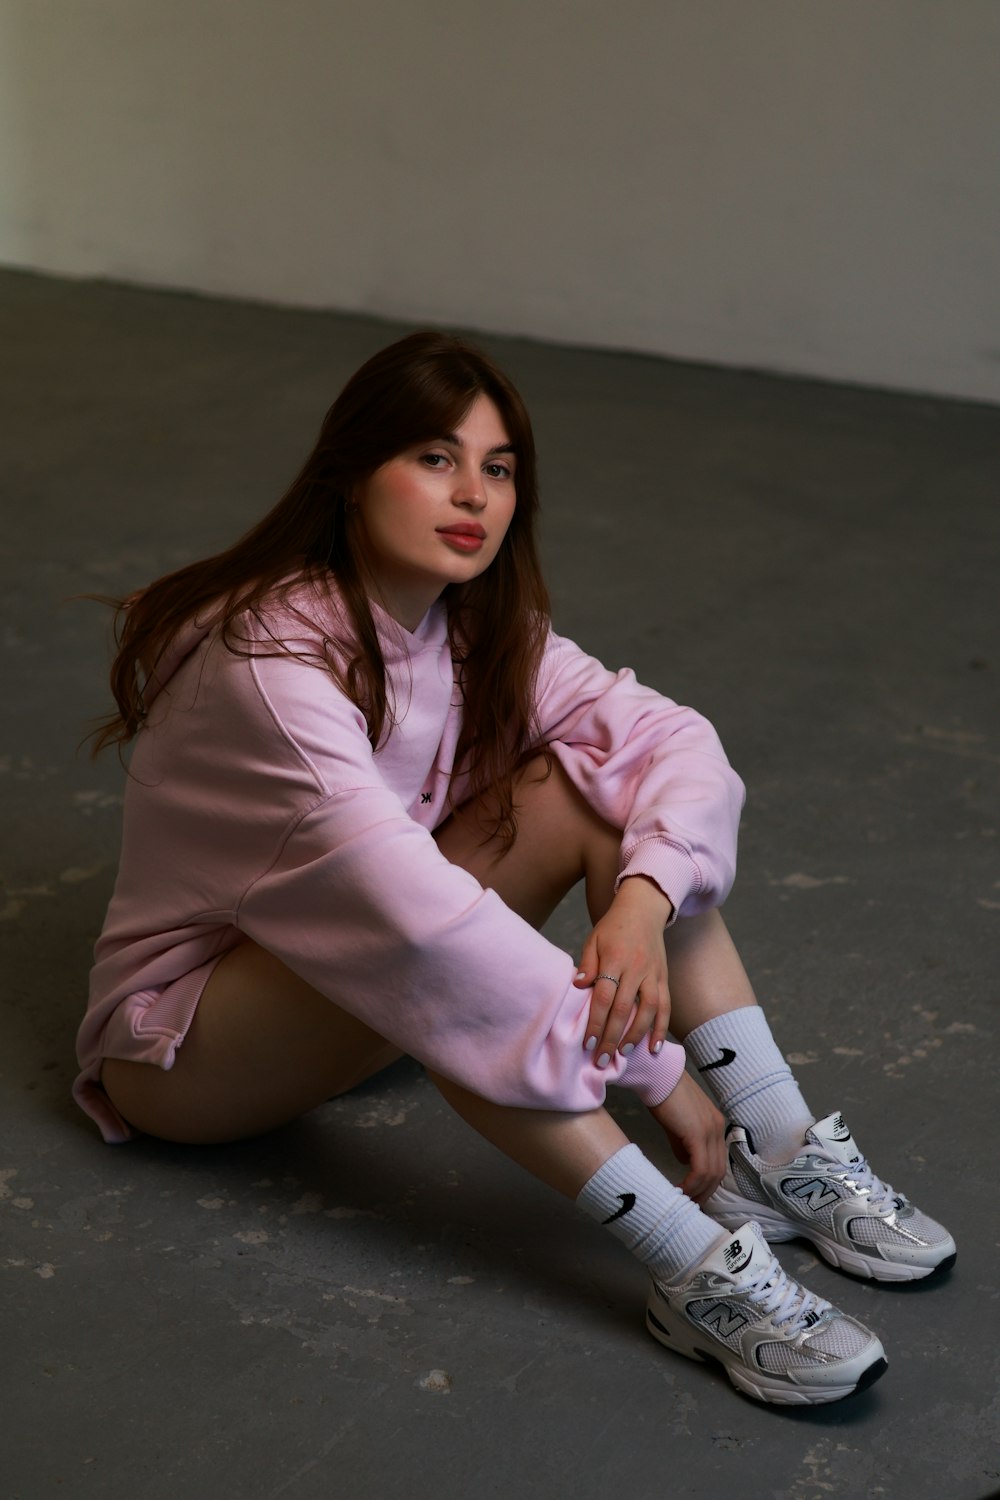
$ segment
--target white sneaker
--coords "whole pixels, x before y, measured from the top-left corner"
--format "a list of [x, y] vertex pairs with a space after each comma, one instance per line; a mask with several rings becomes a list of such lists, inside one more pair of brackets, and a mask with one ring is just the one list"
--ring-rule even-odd
[[835, 1401], [871, 1386], [888, 1366], [881, 1343], [869, 1330], [787, 1276], [766, 1243], [757, 1224], [747, 1223], [709, 1254], [682, 1284], [667, 1287], [653, 1282], [647, 1304], [647, 1328], [660, 1343], [688, 1357], [722, 1363], [732, 1384], [759, 1401], [781, 1404], [817, 1404]]
[[772, 1243], [804, 1236], [829, 1263], [858, 1276], [888, 1281], [910, 1281], [950, 1268], [957, 1256], [953, 1236], [874, 1175], [855, 1143], [841, 1114], [832, 1115], [818, 1122], [806, 1131], [804, 1144], [791, 1162], [781, 1165], [768, 1164], [755, 1154], [748, 1130], [732, 1124], [728, 1129], [729, 1167], [720, 1187], [704, 1205], [704, 1211], [727, 1228], [734, 1228], [752, 1216]]

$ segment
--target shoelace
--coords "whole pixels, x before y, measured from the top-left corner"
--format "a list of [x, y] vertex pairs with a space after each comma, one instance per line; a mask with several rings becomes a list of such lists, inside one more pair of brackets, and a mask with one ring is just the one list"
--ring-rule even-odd
[[870, 1205], [877, 1211], [901, 1210], [907, 1207], [907, 1201], [903, 1195], [897, 1193], [889, 1184], [882, 1182], [872, 1170], [866, 1159], [862, 1157], [858, 1162], [847, 1166], [837, 1160], [836, 1165], [839, 1174], [868, 1195]]
[[830, 1303], [788, 1276], [776, 1258], [772, 1257], [770, 1264], [741, 1289], [766, 1314], [772, 1317], [776, 1328], [790, 1322], [794, 1325], [787, 1331], [798, 1332], [807, 1327], [810, 1313], [815, 1315], [811, 1322], [833, 1307]]

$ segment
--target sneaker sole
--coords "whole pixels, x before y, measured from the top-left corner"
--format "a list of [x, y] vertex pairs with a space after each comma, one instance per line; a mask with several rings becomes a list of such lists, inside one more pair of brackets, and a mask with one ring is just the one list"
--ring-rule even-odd
[[879, 1343], [870, 1363], [855, 1378], [835, 1386], [813, 1386], [793, 1384], [761, 1372], [752, 1375], [745, 1365], [727, 1360], [722, 1349], [707, 1349], [699, 1343], [697, 1335], [688, 1323], [671, 1328], [647, 1307], [646, 1320], [648, 1332], [661, 1345], [688, 1358], [721, 1368], [737, 1390], [762, 1403], [794, 1406], [826, 1404], [841, 1400], [866, 1390], [885, 1374], [889, 1364]]
[[810, 1242], [828, 1263], [845, 1272], [859, 1278], [891, 1282], [906, 1282], [924, 1279], [931, 1275], [944, 1273], [956, 1263], [957, 1252], [950, 1253], [932, 1267], [895, 1262], [867, 1256], [824, 1234], [819, 1228], [793, 1222], [763, 1204], [741, 1198], [720, 1187], [703, 1209], [707, 1214], [729, 1230], [736, 1230], [751, 1217], [758, 1223], [769, 1243], [782, 1242], [799, 1238]]

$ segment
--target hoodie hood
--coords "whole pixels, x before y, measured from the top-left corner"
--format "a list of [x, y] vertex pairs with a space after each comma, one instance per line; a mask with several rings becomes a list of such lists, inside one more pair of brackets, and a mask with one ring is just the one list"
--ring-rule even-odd
[[[447, 609], [442, 599], [436, 602], [413, 632], [407, 631], [373, 599], [369, 603], [386, 667], [392, 667], [429, 650], [438, 651], [448, 635]], [[218, 603], [184, 623], [174, 635], [151, 671], [144, 688], [144, 701], [147, 711], [187, 659], [221, 624], [225, 608]], [[278, 640], [292, 641], [296, 635], [295, 616], [299, 611], [315, 621], [317, 608], [317, 590], [314, 584], [304, 582], [254, 613], [263, 624], [265, 637], [272, 635]], [[333, 641], [349, 641], [353, 632], [346, 611], [338, 596], [320, 595]], [[260, 627], [247, 629], [247, 648], [253, 653], [253, 643], [260, 639]]]

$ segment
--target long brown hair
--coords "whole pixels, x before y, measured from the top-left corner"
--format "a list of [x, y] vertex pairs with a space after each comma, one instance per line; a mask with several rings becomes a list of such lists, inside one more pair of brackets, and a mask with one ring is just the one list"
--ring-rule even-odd
[[369, 602], [372, 578], [352, 495], [382, 464], [412, 446], [456, 430], [479, 395], [485, 395], [496, 405], [516, 455], [516, 507], [498, 555], [486, 571], [469, 583], [446, 587], [450, 641], [463, 703], [463, 720], [455, 764], [471, 771], [471, 791], [496, 790], [496, 831], [508, 845], [517, 830], [512, 791], [514, 770], [535, 735], [533, 692], [549, 620], [549, 600], [539, 565], [535, 532], [538, 498], [534, 441], [528, 412], [514, 385], [482, 351], [451, 336], [429, 331], [414, 333], [377, 353], [353, 375], [326, 415], [315, 448], [278, 504], [229, 550], [172, 572], [125, 600], [113, 600], [117, 647], [109, 681], [119, 711], [96, 730], [94, 751], [132, 740], [146, 718], [144, 691], [180, 628], [196, 616], [210, 614], [229, 650], [245, 655], [247, 638], [239, 633], [239, 616], [260, 611], [305, 579], [326, 596], [332, 580], [345, 604], [353, 631], [345, 658], [328, 649], [322, 662], [365, 715], [372, 745], [377, 748], [393, 729], [385, 666]]

